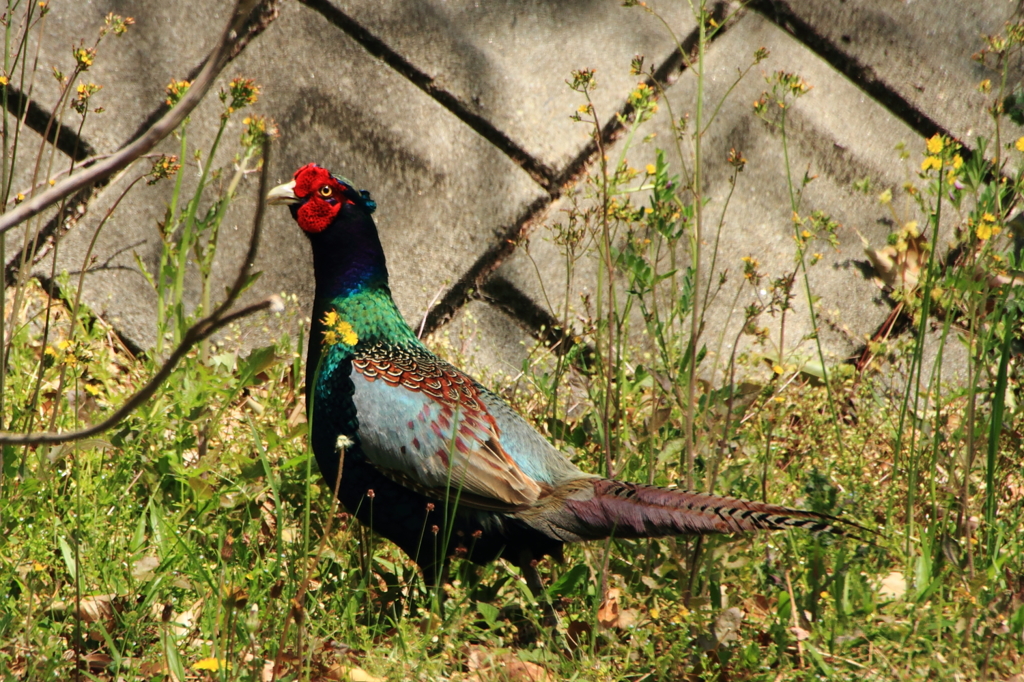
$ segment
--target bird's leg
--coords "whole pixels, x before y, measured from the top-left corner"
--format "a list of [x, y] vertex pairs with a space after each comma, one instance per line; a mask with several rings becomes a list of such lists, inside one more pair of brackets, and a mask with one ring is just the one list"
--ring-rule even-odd
[[533, 596], [540, 606], [543, 613], [543, 625], [548, 626], [557, 626], [558, 619], [554, 607], [549, 598], [543, 585], [537, 566], [539, 562], [530, 552], [524, 551], [521, 556], [521, 571]]
[[532, 558], [528, 561], [523, 563], [521, 566], [522, 573], [531, 592], [536, 600], [539, 602], [545, 597], [545, 592], [539, 572], [537, 569], [537, 560]]

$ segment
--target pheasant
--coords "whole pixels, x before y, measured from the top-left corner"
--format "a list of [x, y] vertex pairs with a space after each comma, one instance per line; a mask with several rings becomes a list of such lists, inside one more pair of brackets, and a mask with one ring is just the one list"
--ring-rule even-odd
[[342, 468], [337, 497], [349, 512], [397, 545], [418, 564], [429, 587], [443, 580], [450, 558], [457, 554], [481, 565], [502, 558], [519, 567], [534, 593], [543, 589], [535, 565], [548, 554], [561, 561], [563, 543], [614, 537], [633, 538], [791, 528], [839, 532], [836, 517], [740, 499], [612, 480], [583, 472], [499, 397], [427, 349], [404, 320], [392, 298], [384, 254], [372, 216], [376, 206], [368, 192], [312, 163], [297, 170], [292, 181], [272, 189], [266, 202], [287, 205], [313, 247], [315, 295], [306, 367], [306, 391], [312, 449], [324, 480], [333, 487]]

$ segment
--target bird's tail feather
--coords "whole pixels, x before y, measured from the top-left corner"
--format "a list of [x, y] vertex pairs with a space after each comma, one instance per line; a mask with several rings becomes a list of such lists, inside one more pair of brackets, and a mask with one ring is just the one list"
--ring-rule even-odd
[[609, 537], [633, 538], [691, 534], [729, 533], [790, 528], [801, 528], [814, 533], [824, 532], [842, 534], [851, 527], [861, 528], [855, 524], [824, 514], [734, 498], [623, 482], [607, 479], [592, 478], [573, 481], [557, 488], [549, 498], [522, 515], [528, 523], [563, 541], [591, 540]]

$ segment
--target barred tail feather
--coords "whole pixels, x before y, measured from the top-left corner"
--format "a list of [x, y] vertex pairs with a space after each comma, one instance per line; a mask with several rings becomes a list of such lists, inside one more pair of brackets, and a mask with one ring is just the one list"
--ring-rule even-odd
[[636, 538], [691, 534], [729, 533], [790, 528], [801, 528], [814, 533], [825, 532], [843, 535], [845, 526], [857, 526], [828, 515], [735, 498], [595, 478], [574, 481], [555, 489], [549, 498], [519, 516], [536, 528], [563, 541], [593, 540], [609, 537]]

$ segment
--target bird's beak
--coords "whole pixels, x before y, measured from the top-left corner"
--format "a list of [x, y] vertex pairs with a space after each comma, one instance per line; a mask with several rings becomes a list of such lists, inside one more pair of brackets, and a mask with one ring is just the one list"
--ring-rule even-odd
[[299, 201], [294, 192], [295, 182], [294, 180], [278, 186], [274, 188], [267, 194], [266, 201], [267, 205], [286, 205], [298, 203]]

